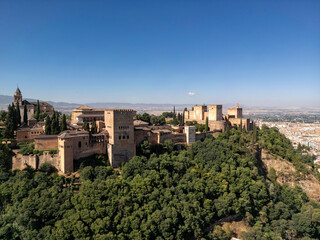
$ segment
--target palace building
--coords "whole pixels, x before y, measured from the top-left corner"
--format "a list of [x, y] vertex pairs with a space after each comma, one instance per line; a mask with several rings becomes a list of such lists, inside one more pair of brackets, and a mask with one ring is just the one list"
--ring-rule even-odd
[[[24, 156], [18, 155], [13, 157], [13, 168], [18, 168], [23, 169], [27, 164], [37, 169], [43, 163], [47, 162], [51, 164], [63, 173], [70, 173], [74, 171], [74, 167], [78, 160], [95, 154], [103, 154], [107, 156], [112, 167], [119, 167], [136, 155], [136, 149], [143, 141], [147, 141], [152, 145], [163, 144], [166, 140], [170, 140], [178, 146], [182, 144], [191, 144], [206, 137], [206, 134], [211, 134], [216, 137], [220, 132], [224, 132], [227, 126], [233, 127], [242, 125], [245, 129], [250, 130], [253, 128], [253, 122], [248, 119], [242, 117], [242, 108], [237, 104], [235, 108], [229, 108], [227, 114], [223, 115], [222, 110], [222, 105], [194, 106], [192, 111], [185, 111], [184, 116], [186, 121], [195, 121], [200, 124], [205, 124], [208, 120], [209, 131], [205, 132], [196, 132], [195, 126], [151, 126], [147, 123], [139, 120], [135, 120], [136, 115], [136, 111], [132, 109], [96, 109], [86, 106], [82, 106], [73, 110], [71, 121], [68, 126], [69, 130], [64, 131], [57, 135], [52, 135], [38, 134], [44, 130], [38, 124], [32, 128], [26, 126], [20, 129], [17, 135], [24, 141], [30, 140], [35, 142], [35, 150], [44, 151], [44, 154], [39, 154]], [[95, 121], [99, 133], [92, 134], [87, 131], [81, 130], [84, 122], [88, 122], [91, 126]], [[22, 101], [21, 91], [17, 88], [15, 101]], [[54, 154], [49, 154], [52, 149], [57, 152]]]

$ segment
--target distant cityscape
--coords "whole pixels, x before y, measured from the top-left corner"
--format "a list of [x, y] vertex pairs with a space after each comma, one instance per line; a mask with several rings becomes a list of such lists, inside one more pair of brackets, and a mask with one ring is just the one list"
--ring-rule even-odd
[[255, 120], [257, 126], [261, 127], [265, 125], [269, 127], [274, 127], [278, 128], [280, 132], [290, 139], [294, 147], [297, 148], [298, 144], [304, 145], [310, 147], [310, 153], [316, 155], [317, 159], [315, 162], [320, 164], [320, 122], [310, 123], [290, 122], [286, 121], [280, 122], [268, 122], [261, 120]]

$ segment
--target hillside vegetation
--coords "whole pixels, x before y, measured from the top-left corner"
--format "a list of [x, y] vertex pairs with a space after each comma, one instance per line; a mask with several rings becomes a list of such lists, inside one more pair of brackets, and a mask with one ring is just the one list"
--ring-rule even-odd
[[[186, 239], [229, 239], [234, 233], [216, 224], [226, 219], [240, 218], [245, 226], [241, 227], [246, 230], [239, 234], [242, 239], [320, 239], [320, 208], [318, 203], [311, 200], [299, 185], [278, 183], [279, 173], [274, 170], [266, 171], [260, 158], [260, 146], [276, 157], [278, 156], [292, 164], [301, 178], [310, 173], [315, 179], [319, 177], [313, 168], [312, 157], [302, 155], [301, 151], [292, 148], [289, 141], [275, 129], [265, 128], [247, 132], [241, 129], [228, 130], [214, 139], [211, 135], [180, 152], [168, 147], [166, 153], [158, 155], [149, 150], [124, 165], [119, 173], [108, 166], [83, 167], [80, 171], [80, 186], [74, 183], [75, 179], [57, 175], [49, 165], [43, 165], [39, 172], [28, 168], [22, 171], [11, 171], [3, 169], [0, 176], [0, 207], [1, 211], [0, 226], [0, 239]], [[6, 149], [0, 156], [9, 156]]]

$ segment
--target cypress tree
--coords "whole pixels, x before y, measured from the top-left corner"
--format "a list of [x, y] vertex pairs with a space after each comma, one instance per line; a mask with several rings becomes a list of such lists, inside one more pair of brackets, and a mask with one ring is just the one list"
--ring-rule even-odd
[[21, 116], [19, 103], [17, 100], [16, 107], [17, 121], [17, 127], [21, 125]]
[[57, 124], [56, 128], [57, 134], [60, 133], [61, 128], [60, 127], [60, 123], [59, 119], [60, 113], [58, 112], [56, 112], [56, 124]]
[[13, 128], [15, 131], [17, 128], [17, 116], [16, 109], [14, 105], [14, 103], [11, 104], [13, 105], [9, 105], [10, 108], [12, 112], [12, 116]]
[[241, 117], [240, 124], [240, 131], [241, 133], [243, 129], [242, 128], [242, 119]]
[[49, 116], [47, 116], [45, 122], [45, 133], [46, 135], [50, 135], [52, 133], [51, 126], [51, 120]]
[[36, 116], [35, 116], [37, 121], [39, 121], [40, 113], [40, 104], [38, 99], [37, 101], [37, 105]]
[[93, 121], [92, 123], [91, 130], [92, 135], [93, 134], [97, 133], [97, 130], [96, 121]]
[[56, 123], [55, 122], [55, 118], [56, 120], [55, 116], [55, 112], [54, 110], [51, 118], [51, 134], [55, 134], [55, 131], [54, 131]]
[[15, 109], [10, 106], [12, 105], [9, 105], [8, 108], [8, 112], [7, 114], [5, 127], [6, 127], [4, 132], [4, 136], [7, 138], [13, 138], [14, 136], [14, 115], [13, 110]]
[[187, 108], [185, 107], [183, 112], [182, 119], [182, 124], [184, 127], [185, 117], [185, 113], [187, 110]]
[[253, 124], [253, 138], [252, 136], [253, 140], [253, 143], [256, 143], [257, 141], [257, 128], [254, 122]]
[[61, 131], [63, 131], [67, 130], [66, 116], [64, 113], [62, 116], [61, 129]]
[[226, 124], [226, 128], [225, 133], [226, 131], [226, 137], [229, 138], [230, 134], [230, 127], [228, 121]]
[[208, 117], [206, 117], [205, 127], [205, 131], [209, 131], [208, 121]]
[[173, 119], [175, 126], [177, 123], [177, 118], [175, 110], [175, 106], [174, 105], [173, 112]]
[[60, 133], [59, 122], [56, 111], [54, 111], [51, 119], [51, 134], [58, 134]]
[[24, 102], [24, 114], [23, 121], [26, 125], [28, 122], [27, 109], [26, 102]]

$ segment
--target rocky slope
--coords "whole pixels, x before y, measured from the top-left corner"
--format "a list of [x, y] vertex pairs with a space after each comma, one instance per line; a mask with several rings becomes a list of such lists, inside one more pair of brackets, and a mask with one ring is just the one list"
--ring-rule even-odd
[[292, 163], [277, 156], [274, 156], [266, 151], [267, 150], [262, 149], [261, 154], [261, 159], [264, 166], [269, 173], [272, 167], [276, 172], [277, 180], [280, 184], [288, 184], [291, 188], [296, 184], [300, 186], [310, 199], [320, 202], [320, 184], [318, 180], [310, 173], [304, 174], [299, 174], [296, 169]]

